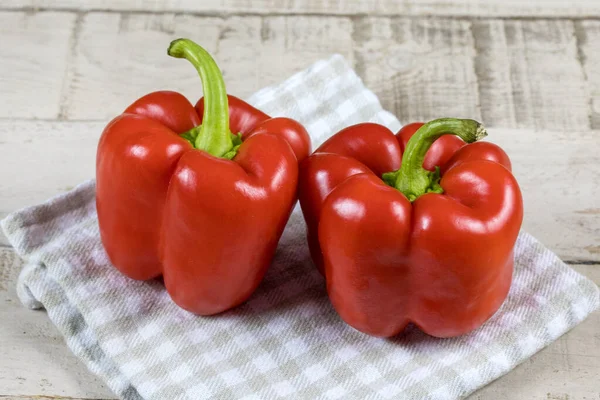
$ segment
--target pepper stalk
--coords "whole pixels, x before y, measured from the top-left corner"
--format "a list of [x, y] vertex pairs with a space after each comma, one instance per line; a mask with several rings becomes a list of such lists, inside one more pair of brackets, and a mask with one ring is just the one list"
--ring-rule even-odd
[[204, 94], [204, 108], [202, 120], [202, 124], [181, 135], [196, 148], [205, 151], [214, 156], [229, 159], [234, 157], [241, 142], [240, 136], [232, 134], [229, 125], [229, 118], [228, 101], [226, 89], [222, 74], [213, 58], [203, 47], [188, 39], [178, 39], [171, 42], [167, 52], [171, 56], [177, 58], [184, 58], [191, 62], [198, 72], [201, 80]]
[[432, 144], [440, 137], [446, 134], [454, 134], [469, 144], [482, 139], [487, 136], [487, 132], [482, 124], [476, 121], [468, 119], [443, 118], [430, 121], [417, 130], [408, 142], [403, 157], [400, 169], [392, 172], [384, 173], [382, 179], [388, 184], [401, 192], [412, 202], [425, 193], [443, 193], [443, 189], [439, 183], [441, 178], [439, 166], [433, 171], [426, 170], [423, 166], [425, 156]]

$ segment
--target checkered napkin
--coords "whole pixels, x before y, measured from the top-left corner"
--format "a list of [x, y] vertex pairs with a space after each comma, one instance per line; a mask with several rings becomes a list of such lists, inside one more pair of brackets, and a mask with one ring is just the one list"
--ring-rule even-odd
[[[102, 377], [113, 391], [122, 399], [268, 399], [282, 397], [300, 399], [452, 399], [464, 396], [504, 374], [583, 320], [598, 306], [598, 289], [594, 284], [568, 267], [526, 232], [520, 234], [515, 251], [516, 265], [511, 293], [499, 312], [481, 328], [463, 337], [443, 340], [432, 338], [411, 327], [393, 340], [371, 338], [343, 324], [328, 301], [323, 280], [311, 263], [305, 240], [305, 227], [300, 210], [296, 208], [280, 242], [273, 264], [256, 293], [243, 305], [219, 316], [197, 317], [174, 306], [159, 280], [144, 282], [131, 281], [111, 267], [100, 241], [94, 201], [96, 185], [91, 181], [44, 204], [16, 212], [1, 222], [6, 233], [19, 255], [27, 261], [17, 284], [22, 303], [32, 308], [44, 307], [72, 350], [95, 373]], [[303, 122], [317, 145], [342, 127], [363, 121], [376, 121], [396, 130], [401, 126], [394, 116], [383, 110], [375, 95], [367, 89], [340, 55], [317, 63], [279, 85], [260, 90], [249, 101], [272, 115], [285, 115]]]

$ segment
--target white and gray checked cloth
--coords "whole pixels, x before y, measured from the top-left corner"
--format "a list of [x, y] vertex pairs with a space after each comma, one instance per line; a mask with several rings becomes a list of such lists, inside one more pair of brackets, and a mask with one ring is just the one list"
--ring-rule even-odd
[[[498, 313], [481, 328], [465, 336], [452, 339], [435, 339], [412, 327], [391, 340], [368, 337], [343, 324], [328, 301], [323, 280], [311, 263], [305, 240], [305, 224], [297, 206], [281, 239], [273, 264], [256, 293], [244, 305], [216, 317], [198, 317], [180, 309], [170, 299], [160, 281], [139, 282], [124, 277], [111, 266], [100, 241], [95, 206], [95, 186], [92, 180], [43, 204], [18, 211], [1, 222], [12, 245], [27, 262], [19, 278], [18, 291], [23, 304], [31, 308], [45, 308], [72, 351], [122, 399], [264, 399], [281, 398], [310, 399], [453, 399], [465, 396], [506, 373], [582, 321], [599, 306], [598, 287], [570, 268], [527, 233], [521, 232], [515, 248], [515, 271], [510, 295]], [[273, 116], [289, 116], [302, 122], [311, 134], [315, 147], [344, 126], [366, 121], [380, 122], [395, 131], [401, 126], [393, 115], [383, 110], [376, 96], [368, 90], [343, 58], [337, 55], [310, 67], [278, 85], [261, 90], [248, 101]]]

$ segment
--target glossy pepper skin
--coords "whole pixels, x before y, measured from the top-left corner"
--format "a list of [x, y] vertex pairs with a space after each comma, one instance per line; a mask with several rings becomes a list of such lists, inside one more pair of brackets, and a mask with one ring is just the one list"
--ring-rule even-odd
[[97, 208], [101, 238], [111, 262], [124, 274], [134, 279], [145, 280], [163, 275], [166, 287], [174, 302], [184, 309], [203, 315], [219, 313], [244, 302], [257, 287], [270, 263], [277, 244], [296, 199], [298, 162], [310, 154], [310, 139], [304, 128], [297, 122], [284, 118], [273, 118], [232, 96], [227, 96], [220, 71], [208, 53], [190, 40], [180, 39], [171, 43], [169, 55], [188, 59], [196, 66], [202, 79], [205, 95], [194, 108], [181, 94], [173, 92], [155, 92], [140, 98], [107, 125], [101, 137], [97, 152]]
[[381, 125], [366, 123], [346, 128], [328, 140], [300, 165], [299, 195], [308, 230], [308, 240], [313, 260], [325, 277], [330, 300], [342, 319], [358, 330], [374, 336], [389, 337], [400, 333], [408, 323], [414, 323], [425, 332], [435, 337], [452, 337], [464, 334], [480, 326], [496, 312], [508, 294], [513, 270], [513, 248], [522, 222], [523, 208], [520, 189], [512, 174], [510, 161], [502, 148], [487, 142], [474, 142], [487, 135], [482, 126], [473, 120], [442, 119], [407, 125], [396, 135]]

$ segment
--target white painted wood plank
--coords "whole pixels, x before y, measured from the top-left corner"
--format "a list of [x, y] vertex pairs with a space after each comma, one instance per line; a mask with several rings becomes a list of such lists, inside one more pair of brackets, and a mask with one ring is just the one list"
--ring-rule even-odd
[[504, 148], [511, 159], [514, 173], [522, 190], [525, 210], [523, 228], [534, 236], [565, 260], [600, 260], [600, 171], [600, 132], [596, 131], [579, 132], [575, 131], [560, 132], [491, 128], [488, 139]]
[[241, 17], [221, 18], [175, 15], [92, 13], [84, 17], [67, 83], [68, 100], [65, 115], [66, 119], [107, 119], [117, 114], [137, 98], [150, 91], [165, 89], [181, 91], [194, 103], [201, 95], [201, 84], [196, 72], [188, 62], [166, 56], [166, 50], [171, 40], [178, 37], [188, 37], [196, 40], [213, 54], [222, 69], [229, 92], [244, 97], [267, 85], [277, 83], [318, 60], [339, 51], [352, 60], [351, 22], [348, 18], [306, 17]]
[[[52, 196], [69, 190], [83, 181], [95, 177], [95, 161], [97, 141], [106, 123], [63, 123], [40, 121], [0, 121], [0, 219], [15, 210], [42, 202]], [[0, 245], [8, 243], [0, 229]]]
[[[242, 59], [238, 59], [237, 64], [240, 68], [239, 73], [242, 78], [244, 69], [253, 69], [257, 75], [257, 86], [248, 89], [249, 94], [267, 85], [278, 83], [288, 78], [294, 73], [307, 67], [318, 60], [328, 58], [337, 53], [342, 55], [352, 64], [353, 54], [352, 23], [350, 18], [329, 17], [279, 16], [277, 17], [263, 17], [260, 34], [260, 44], [256, 46], [249, 66], [241, 66]], [[234, 49], [233, 43], [223, 43], [220, 48], [227, 49]], [[238, 85], [241, 91], [244, 84], [240, 81]]]
[[[512, 159], [515, 173], [523, 191], [525, 206], [525, 229], [566, 260], [600, 260], [600, 207], [597, 199], [600, 198], [600, 171], [597, 167], [600, 163], [600, 131], [580, 132], [575, 131], [563, 132], [504, 129], [490, 129], [490, 140], [503, 146]], [[95, 151], [98, 138], [104, 127], [105, 122], [20, 122], [0, 121], [0, 158], [7, 167], [0, 170], [0, 216], [19, 208], [41, 202], [49, 197], [65, 191], [86, 179], [94, 177]], [[17, 179], [14, 171], [19, 171]]]
[[296, 14], [323, 14], [356, 15], [363, 14], [389, 16], [394, 15], [421, 16], [521, 17], [594, 17], [600, 13], [600, 4], [595, 0], [574, 0], [570, 1], [552, 0], [525, 1], [519, 0], [384, 0], [375, 1], [335, 0], [201, 0], [89, 0], [85, 1], [73, 0], [4, 0], [0, 8], [9, 9], [19, 9], [24, 8], [134, 11], [167, 12], [234, 13], [271, 14], [275, 13]]
[[572, 21], [518, 21], [485, 20], [473, 22], [473, 33], [477, 50], [476, 69], [479, 76], [480, 98], [483, 120], [489, 125], [494, 126], [559, 130], [582, 130], [589, 129], [589, 96], [582, 67], [579, 61], [577, 43]]
[[61, 92], [63, 80], [66, 70], [71, 36], [76, 17], [74, 13], [66, 13], [48, 12], [44, 13], [0, 12], [0, 118], [56, 118], [60, 112]]
[[511, 82], [511, 70], [509, 66], [510, 59], [506, 37], [504, 33], [504, 21], [500, 20], [473, 22], [472, 29], [477, 55], [475, 59], [475, 70], [477, 75], [482, 117], [483, 121], [488, 125], [500, 124], [505, 127], [515, 128], [517, 124], [515, 103], [513, 96], [513, 88]]
[[114, 398], [114, 396], [101, 380], [89, 372], [85, 366], [69, 351], [62, 337], [44, 311], [32, 311], [22, 306], [17, 297], [15, 289], [17, 277], [22, 264], [12, 249], [0, 248], [0, 321], [0, 354], [0, 400], [6, 396], [17, 396], [22, 399], [26, 396], [64, 396], [95, 399], [106, 398]]
[[580, 61], [582, 62], [587, 81], [587, 88], [590, 98], [590, 124], [593, 129], [600, 129], [600, 21], [596, 20], [587, 20], [585, 21], [576, 21], [575, 26], [576, 37], [578, 38]]
[[187, 62], [169, 57], [166, 53], [170, 41], [178, 37], [202, 37], [201, 41], [208, 51], [214, 53], [219, 32], [219, 18], [192, 18], [184, 16], [172, 16], [91, 13], [83, 17], [82, 26], [74, 47], [75, 51], [66, 86], [67, 99], [65, 119], [92, 119], [109, 120], [121, 112], [136, 99], [151, 91], [167, 89], [181, 91], [192, 99], [201, 86], [196, 73], [191, 65]]
[[356, 68], [368, 87], [378, 95], [384, 107], [394, 112], [403, 123], [421, 120], [428, 120], [445, 116], [465, 117], [480, 119], [477, 80], [474, 68], [475, 51], [468, 21], [443, 19], [375, 18], [361, 18], [354, 21], [354, 30]]
[[[288, 16], [206, 17], [166, 14], [94, 13], [76, 18], [69, 65], [65, 72], [61, 105], [31, 92], [26, 97], [40, 98], [45, 105], [33, 110], [45, 110], [49, 107], [64, 120], [107, 120], [120, 112], [135, 99], [150, 91], [164, 89], [179, 90], [194, 102], [201, 94], [200, 82], [195, 72], [186, 61], [169, 58], [164, 51], [174, 37], [191, 37], [203, 44], [215, 57], [223, 70], [230, 93], [244, 97], [264, 86], [278, 82], [319, 59], [340, 53], [353, 63], [365, 82], [380, 98], [384, 106], [397, 114], [402, 121], [425, 120], [447, 115], [482, 119], [489, 126], [533, 128], [544, 130], [584, 130], [590, 127], [590, 94], [580, 60], [572, 21], [524, 21], [431, 19], [399, 18]], [[26, 116], [34, 112], [27, 101], [8, 101], [2, 112], [7, 116]], [[588, 53], [587, 73], [593, 89], [596, 76], [594, 44], [584, 44], [581, 52]], [[11, 78], [16, 72], [10, 70], [4, 79], [16, 88], [19, 80]], [[52, 87], [35, 89], [43, 93], [52, 93]]]

